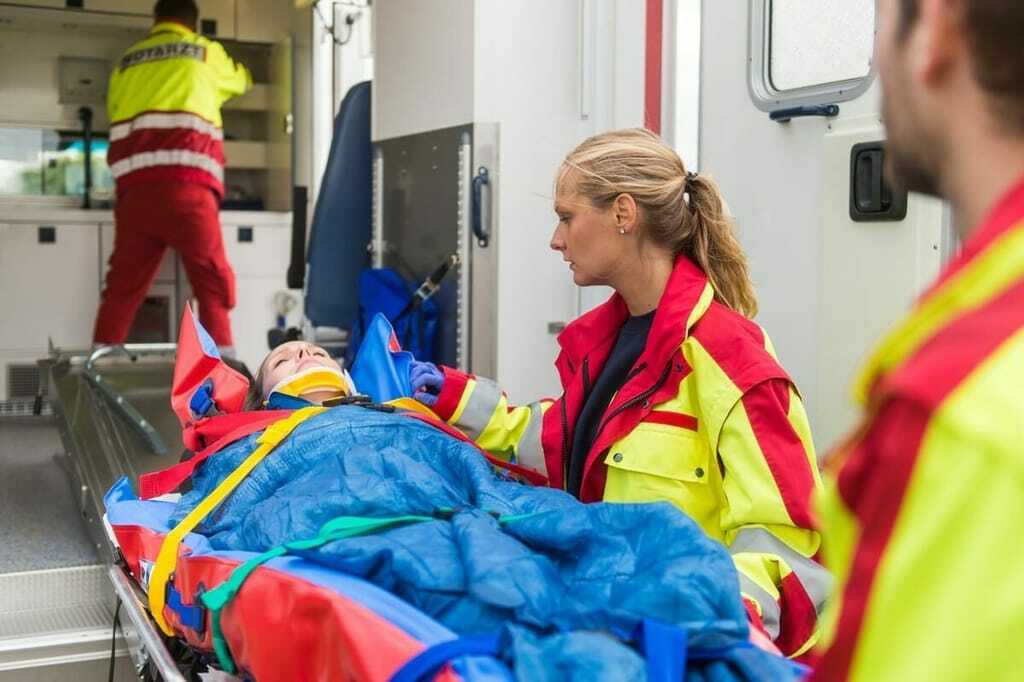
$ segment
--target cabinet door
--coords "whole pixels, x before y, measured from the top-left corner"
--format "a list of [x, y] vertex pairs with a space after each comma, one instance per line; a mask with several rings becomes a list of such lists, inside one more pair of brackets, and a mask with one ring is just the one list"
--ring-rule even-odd
[[27, 7], [67, 7], [64, 0], [4, 0], [4, 4], [11, 5], [21, 5]]
[[225, 250], [229, 261], [238, 276], [270, 277], [279, 280], [281, 286], [285, 287], [286, 272], [290, 261], [291, 230], [289, 225], [248, 225], [237, 222], [223, 224], [222, 229]]
[[64, 8], [66, 7], [66, 0], [4, 0], [4, 4], [33, 7]]
[[199, 13], [199, 32], [209, 37], [217, 39], [232, 39], [236, 38], [235, 13], [235, 0], [198, 0]]
[[154, 3], [146, 0], [83, 0], [83, 8], [88, 11], [94, 11], [111, 12], [147, 16], [152, 16], [153, 8]]
[[99, 300], [99, 268], [97, 256], [99, 245], [99, 226], [95, 224], [0, 224], [0, 312], [0, 348], [46, 351], [48, 337], [57, 345], [68, 348], [86, 348], [91, 344], [92, 328]]
[[236, 0], [237, 6], [237, 39], [241, 41], [268, 43], [276, 43], [283, 40], [289, 35], [291, 26], [292, 3], [287, 0]]
[[274, 298], [280, 295], [290, 296], [296, 304], [286, 318], [286, 326], [297, 326], [301, 323], [302, 305], [301, 292], [287, 290], [286, 273], [289, 262], [291, 230], [285, 225], [250, 226], [233, 223], [223, 225], [225, 247], [228, 258], [236, 274], [236, 306], [230, 315], [237, 356], [255, 373], [261, 360], [268, 352], [267, 331], [276, 326], [277, 310]]
[[[109, 266], [109, 260], [112, 253], [115, 231], [115, 225], [107, 222], [100, 225], [100, 253], [99, 268], [103, 279], [100, 285], [102, 289]], [[172, 249], [168, 248], [161, 263], [160, 268], [155, 276], [154, 283], [164, 283], [173, 284], [176, 280], [176, 254]]]

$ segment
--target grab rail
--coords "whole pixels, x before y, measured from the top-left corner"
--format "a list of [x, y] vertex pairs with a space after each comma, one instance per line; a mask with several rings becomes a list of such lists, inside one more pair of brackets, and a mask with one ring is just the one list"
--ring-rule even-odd
[[153, 344], [125, 344], [101, 346], [93, 351], [85, 362], [84, 373], [86, 379], [98, 389], [103, 397], [107, 399], [113, 407], [121, 412], [130, 424], [143, 439], [155, 455], [167, 455], [168, 448], [156, 430], [137, 409], [105, 380], [95, 366], [96, 361], [116, 353], [123, 353], [134, 359], [138, 355], [174, 353], [177, 349], [177, 345], [172, 343], [155, 343]]

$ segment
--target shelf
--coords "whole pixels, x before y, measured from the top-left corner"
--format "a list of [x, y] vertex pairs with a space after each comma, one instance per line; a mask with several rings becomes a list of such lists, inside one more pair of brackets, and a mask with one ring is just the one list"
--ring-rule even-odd
[[264, 142], [244, 141], [224, 141], [224, 152], [227, 162], [226, 169], [256, 169], [263, 170], [267, 169], [268, 153], [268, 143]]
[[95, 34], [115, 34], [127, 32], [145, 35], [152, 25], [152, 19], [147, 16], [108, 12], [97, 12], [68, 9], [11, 5], [0, 2], [2, 13], [0, 20], [0, 27], [21, 30], [52, 30], [57, 29], [63, 32], [81, 32]]
[[228, 100], [223, 106], [224, 111], [265, 111], [269, 109], [270, 101], [270, 85], [257, 83], [253, 85], [252, 89], [244, 95]]

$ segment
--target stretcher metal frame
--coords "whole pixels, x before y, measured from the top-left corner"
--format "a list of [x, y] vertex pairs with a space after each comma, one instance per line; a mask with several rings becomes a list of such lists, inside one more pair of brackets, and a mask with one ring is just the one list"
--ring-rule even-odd
[[64, 447], [64, 466], [90, 538], [107, 567], [109, 580], [121, 605], [121, 625], [137, 673], [171, 682], [186, 682], [161, 634], [156, 630], [132, 579], [127, 575], [120, 560], [120, 552], [105, 519], [103, 496], [115, 481], [125, 475], [136, 486], [141, 475], [177, 463], [182, 448], [179, 427], [169, 405], [177, 344], [160, 343], [102, 346], [93, 350], [65, 350], [51, 347], [49, 356], [39, 361]]

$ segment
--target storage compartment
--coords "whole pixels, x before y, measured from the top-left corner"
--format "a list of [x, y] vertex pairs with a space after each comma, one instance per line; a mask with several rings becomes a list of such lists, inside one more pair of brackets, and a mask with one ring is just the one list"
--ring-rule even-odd
[[99, 225], [93, 224], [0, 224], [0, 291], [4, 291], [0, 329], [0, 349], [46, 350], [49, 339], [57, 346], [86, 348], [91, 342], [93, 321], [99, 301], [98, 283], [100, 275], [97, 255], [99, 247]]

